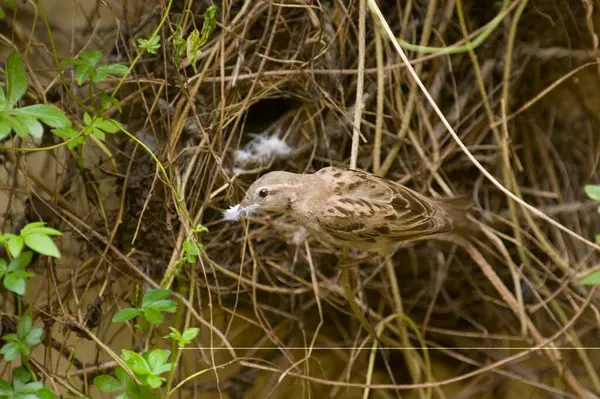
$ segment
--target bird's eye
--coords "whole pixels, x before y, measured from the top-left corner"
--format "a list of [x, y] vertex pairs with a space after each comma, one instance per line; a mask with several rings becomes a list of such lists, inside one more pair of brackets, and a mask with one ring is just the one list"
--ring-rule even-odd
[[268, 190], [266, 189], [261, 189], [258, 194], [260, 198], [266, 198], [268, 194]]

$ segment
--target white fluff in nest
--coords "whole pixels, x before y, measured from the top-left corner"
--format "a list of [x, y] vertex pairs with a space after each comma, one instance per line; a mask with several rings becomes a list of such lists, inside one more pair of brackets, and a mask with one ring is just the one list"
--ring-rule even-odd
[[274, 159], [286, 159], [291, 153], [291, 148], [281, 139], [276, 135], [274, 135], [267, 137], [261, 135], [257, 136], [242, 149], [235, 151], [234, 155], [235, 163], [240, 164], [256, 164], [263, 165]]
[[253, 213], [258, 209], [258, 205], [254, 204], [244, 208], [238, 204], [231, 207], [223, 212], [224, 220], [233, 221], [238, 221], [242, 215], [249, 215]]

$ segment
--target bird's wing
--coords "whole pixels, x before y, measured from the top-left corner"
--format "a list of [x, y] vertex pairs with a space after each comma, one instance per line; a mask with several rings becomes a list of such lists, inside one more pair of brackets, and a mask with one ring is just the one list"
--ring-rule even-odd
[[334, 194], [318, 212], [317, 219], [324, 230], [340, 239], [351, 240], [371, 240], [381, 236], [394, 241], [402, 241], [446, 231], [452, 229], [452, 218], [432, 201], [401, 185], [364, 172], [328, 166], [315, 174], [329, 183]]

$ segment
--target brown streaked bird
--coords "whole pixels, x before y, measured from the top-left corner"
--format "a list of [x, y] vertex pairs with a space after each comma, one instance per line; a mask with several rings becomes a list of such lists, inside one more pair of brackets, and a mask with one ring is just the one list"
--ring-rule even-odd
[[250, 187], [241, 203], [224, 212], [225, 219], [236, 220], [243, 214], [251, 214], [258, 210], [275, 212], [288, 213], [299, 223], [318, 238], [344, 248], [353, 248], [370, 252], [389, 250], [395, 243], [411, 241], [452, 231], [465, 217], [466, 206], [457, 204], [454, 199], [442, 200], [430, 199], [400, 184], [363, 171], [334, 167], [326, 167], [313, 174], [298, 174], [280, 171], [270, 172], [256, 180]]

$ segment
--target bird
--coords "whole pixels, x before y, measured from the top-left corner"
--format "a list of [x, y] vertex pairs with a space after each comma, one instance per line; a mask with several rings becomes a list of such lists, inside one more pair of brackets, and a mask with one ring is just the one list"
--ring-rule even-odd
[[287, 213], [299, 224], [320, 240], [336, 245], [343, 249], [353, 249], [368, 252], [381, 252], [391, 250], [397, 243], [419, 240], [450, 232], [466, 223], [466, 213], [470, 205], [464, 198], [458, 197], [443, 199], [429, 198], [401, 184], [364, 171], [333, 166], [329, 166], [310, 174], [300, 174], [283, 171], [272, 171], [259, 178], [248, 188], [242, 201], [224, 212], [225, 220], [237, 220], [242, 215], [250, 215], [260, 211]]

